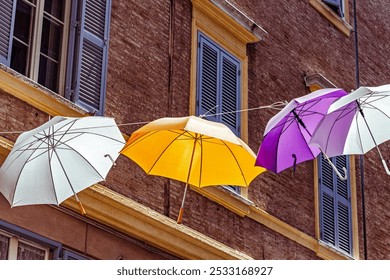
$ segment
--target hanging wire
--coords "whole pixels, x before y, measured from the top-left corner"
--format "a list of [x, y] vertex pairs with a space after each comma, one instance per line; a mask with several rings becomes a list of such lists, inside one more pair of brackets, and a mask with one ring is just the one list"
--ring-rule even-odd
[[[268, 109], [281, 110], [287, 105], [287, 101], [282, 102], [281, 100], [270, 105], [262, 106], [257, 107], [253, 108], [239, 110], [227, 112], [223, 112], [214, 114], [207, 114], [207, 112], [204, 114], [199, 117], [208, 117], [222, 115], [231, 114], [241, 112], [257, 110], [262, 109]], [[213, 110], [215, 107], [209, 110], [209, 111]], [[216, 108], [218, 106], [217, 104]]]
[[[206, 113], [199, 116], [200, 118], [207, 117], [215, 116], [219, 115], [234, 114], [239, 112], [243, 112], [256, 110], [263, 109], [269, 109], [280, 110], [284, 108], [287, 104], [287, 101], [282, 102], [281, 100], [270, 105], [255, 107], [256, 108], [251, 108], [233, 111], [217, 113], [215, 114], [208, 114], [209, 112], [218, 107], [218, 105], [217, 105], [206, 112]], [[146, 124], [152, 122], [150, 121], [142, 121], [140, 122], [133, 122], [129, 123], [117, 124], [118, 127], [124, 126], [137, 125], [141, 125]], [[0, 131], [0, 134], [19, 134], [24, 132], [26, 131]], [[112, 127], [112, 125], [108, 126], [106, 127]], [[103, 126], [98, 126], [101, 127]]]

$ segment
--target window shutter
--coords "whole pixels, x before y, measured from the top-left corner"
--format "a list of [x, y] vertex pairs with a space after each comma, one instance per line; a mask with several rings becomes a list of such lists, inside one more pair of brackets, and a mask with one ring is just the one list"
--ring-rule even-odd
[[75, 66], [76, 73], [75, 77], [77, 81], [73, 101], [78, 104], [99, 115], [103, 115], [104, 109], [105, 94], [106, 88], [106, 77], [108, 57], [108, 42], [111, 4], [111, 0], [100, 0], [96, 1], [88, 0], [84, 0], [81, 11], [80, 32], [79, 47], [78, 45], [76, 68]]
[[[325, 159], [321, 153], [319, 159], [320, 199], [320, 214], [321, 240], [331, 245], [348, 254], [352, 254], [351, 221], [350, 185], [349, 178], [345, 181], [339, 179], [326, 159]], [[339, 156], [332, 159], [332, 161], [340, 171], [345, 166], [349, 171], [348, 156]]]
[[[350, 180], [348, 179], [344, 181], [335, 176], [337, 179], [337, 193], [336, 197], [337, 209], [338, 248], [347, 253], [351, 254], [352, 250], [351, 241], [351, 219], [350, 186]], [[339, 156], [335, 158], [337, 170], [342, 170], [342, 167], [347, 167], [347, 170], [349, 170], [348, 165], [348, 156]]]
[[[213, 121], [221, 122], [228, 126], [237, 136], [240, 136], [240, 113], [238, 111], [240, 107], [240, 62], [202, 34], [199, 32], [198, 40], [199, 44], [198, 57], [197, 90], [197, 115], [213, 115], [206, 118]], [[228, 114], [222, 114], [228, 112]]]
[[12, 45], [13, 29], [13, 25], [15, 17], [16, 4], [16, 0], [2, 0], [0, 3], [0, 27], [1, 25], [0, 32], [0, 63], [7, 65], [5, 66], [10, 66], [11, 55]]
[[221, 122], [231, 128], [234, 133], [238, 136], [240, 136], [240, 131], [239, 127], [240, 123], [240, 113], [236, 112], [240, 107], [240, 100], [239, 96], [240, 88], [240, 80], [239, 76], [240, 72], [240, 63], [233, 58], [223, 53], [222, 56], [222, 72], [221, 103], [222, 105], [221, 112], [234, 112], [236, 113], [222, 114], [221, 117]]
[[334, 210], [335, 206], [334, 197], [334, 188], [333, 190], [334, 182], [334, 174], [332, 168], [326, 160], [321, 154], [319, 159], [320, 185], [320, 208], [321, 217], [320, 221], [321, 225], [321, 239], [326, 242], [334, 246], [336, 245], [335, 238], [335, 233], [336, 229], [335, 227]]
[[215, 115], [218, 110], [218, 91], [219, 63], [218, 65], [219, 57], [219, 50], [204, 37], [200, 34], [199, 39], [198, 62], [198, 70], [197, 77], [198, 81], [197, 85], [197, 114], [198, 116], [206, 114], [207, 115], [213, 115], [208, 117], [206, 119], [213, 121], [217, 121], [217, 116]]

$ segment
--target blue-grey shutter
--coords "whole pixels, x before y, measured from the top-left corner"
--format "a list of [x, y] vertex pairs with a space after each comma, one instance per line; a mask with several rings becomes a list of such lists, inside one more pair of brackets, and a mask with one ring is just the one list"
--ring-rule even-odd
[[239, 60], [235, 58], [205, 36], [199, 32], [198, 40], [199, 48], [198, 52], [197, 93], [197, 115], [211, 115], [207, 119], [224, 123], [237, 135], [240, 136], [240, 113], [238, 111], [240, 107], [240, 64]]
[[76, 57], [77, 61], [75, 67], [77, 84], [75, 86], [73, 101], [98, 115], [103, 115], [105, 98], [108, 55], [108, 43], [110, 20], [111, 0], [84, 0], [81, 9], [80, 32], [79, 44]]
[[240, 65], [239, 61], [228, 55], [222, 52], [222, 57], [221, 61], [222, 65], [221, 78], [222, 82], [221, 91], [221, 113], [228, 112], [230, 113], [226, 114], [221, 114], [221, 122], [228, 126], [237, 136], [240, 136], [240, 113], [236, 111], [238, 111], [240, 107], [240, 69]]
[[0, 63], [7, 65], [5, 66], [10, 66], [12, 43], [13, 31], [15, 15], [16, 7], [16, 0], [2, 0], [0, 3]]
[[[337, 193], [336, 197], [337, 209], [337, 230], [338, 248], [347, 253], [350, 254], [352, 253], [352, 246], [351, 242], [352, 238], [351, 217], [351, 210], [350, 187], [350, 180], [348, 179], [344, 181], [335, 176], [337, 179]], [[339, 156], [335, 158], [337, 170], [342, 170], [342, 167], [347, 167], [347, 170], [349, 170], [349, 165], [348, 156]]]
[[198, 66], [197, 79], [197, 115], [213, 115], [205, 118], [212, 121], [217, 121], [216, 113], [218, 112], [218, 96], [219, 70], [219, 59], [220, 53], [217, 47], [210, 43], [201, 33], [198, 38], [199, 42], [198, 57], [198, 61], [197, 68]]
[[[325, 158], [320, 154], [318, 162], [319, 162], [320, 208], [320, 218], [321, 240], [331, 245], [348, 254], [352, 254], [351, 220], [350, 184], [349, 178], [345, 181], [339, 179]], [[348, 156], [339, 156], [331, 159], [332, 161], [339, 170], [345, 167], [349, 170]]]

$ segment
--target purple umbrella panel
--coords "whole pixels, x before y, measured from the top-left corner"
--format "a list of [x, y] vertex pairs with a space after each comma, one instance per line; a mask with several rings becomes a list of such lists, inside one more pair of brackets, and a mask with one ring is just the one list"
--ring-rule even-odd
[[321, 151], [319, 147], [308, 144], [316, 127], [326, 114], [330, 105], [341, 97], [347, 95], [347, 92], [341, 89], [320, 89], [304, 96], [292, 100], [277, 114], [268, 122], [264, 133], [264, 137], [257, 155], [256, 164], [276, 173], [278, 173], [288, 168], [293, 167], [300, 163], [316, 158]]

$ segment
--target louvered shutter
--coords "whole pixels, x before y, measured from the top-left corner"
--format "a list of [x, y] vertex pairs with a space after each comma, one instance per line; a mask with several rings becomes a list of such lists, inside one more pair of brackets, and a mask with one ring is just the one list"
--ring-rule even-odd
[[76, 103], [98, 115], [103, 115], [104, 109], [105, 94], [106, 88], [106, 77], [108, 57], [108, 43], [111, 3], [111, 0], [99, 0], [95, 1], [89, 0], [84, 0], [81, 11], [80, 32], [79, 46], [75, 57], [77, 60], [75, 67], [76, 73], [76, 85], [73, 100]]
[[208, 116], [207, 119], [213, 121], [217, 121], [216, 113], [218, 112], [218, 103], [219, 71], [220, 73], [219, 65], [219, 61], [220, 51], [212, 43], [207, 40], [204, 36], [200, 35], [199, 38], [198, 61], [197, 86], [197, 116], [208, 114], [213, 116]]
[[[335, 176], [337, 179], [337, 193], [336, 197], [337, 209], [337, 234], [338, 248], [346, 253], [351, 254], [352, 249], [351, 242], [351, 213], [350, 190], [350, 180], [348, 179], [344, 181]], [[342, 170], [342, 167], [348, 167], [348, 156], [339, 156], [335, 158], [337, 170]], [[349, 168], [346, 169], [349, 170]]]
[[[238, 136], [240, 136], [240, 113], [235, 111], [240, 110], [240, 62], [234, 57], [201, 33], [200, 32], [198, 37], [199, 47], [198, 54], [197, 93], [197, 115], [211, 115], [207, 119], [224, 123]], [[228, 114], [222, 114], [228, 112]]]
[[222, 82], [221, 91], [221, 112], [231, 112], [230, 114], [221, 114], [221, 122], [231, 128], [234, 133], [238, 136], [240, 136], [240, 113], [236, 111], [238, 111], [240, 107], [240, 100], [239, 96], [240, 88], [240, 63], [232, 57], [222, 52], [222, 73], [221, 84]]
[[[345, 181], [339, 179], [325, 158], [320, 154], [318, 162], [319, 162], [320, 198], [320, 212], [321, 240], [331, 245], [348, 254], [352, 254], [351, 229], [351, 214], [350, 191], [350, 183], [349, 178]], [[349, 171], [348, 156], [339, 156], [332, 159], [332, 161], [340, 171], [345, 166]]]
[[15, 17], [16, 4], [16, 0], [2, 0], [0, 3], [0, 63], [7, 65], [5, 66], [10, 66], [11, 54], [12, 45], [13, 29], [13, 25]]

